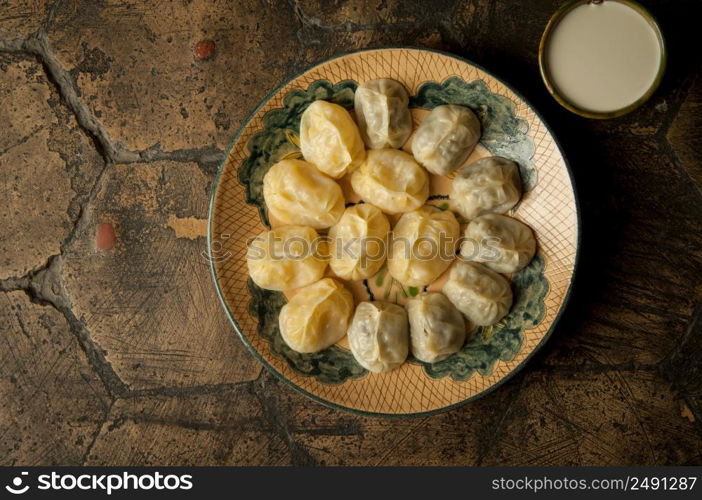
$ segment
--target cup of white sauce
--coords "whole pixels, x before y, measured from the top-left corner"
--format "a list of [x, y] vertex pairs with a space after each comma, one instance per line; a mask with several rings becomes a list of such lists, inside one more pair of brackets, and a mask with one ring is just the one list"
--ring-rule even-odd
[[602, 119], [621, 116], [640, 106], [652, 95], [662, 79], [666, 62], [665, 44], [659, 27], [652, 15], [644, 7], [632, 0], [572, 0], [564, 5], [552, 16], [542, 36], [539, 51], [539, 63], [542, 77], [549, 91], [558, 102], [570, 111], [586, 117]]

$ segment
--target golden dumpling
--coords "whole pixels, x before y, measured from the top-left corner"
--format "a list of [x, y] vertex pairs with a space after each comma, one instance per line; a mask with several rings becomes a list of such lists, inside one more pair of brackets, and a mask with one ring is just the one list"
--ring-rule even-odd
[[347, 208], [338, 223], [329, 230], [330, 267], [338, 277], [349, 280], [360, 280], [369, 278], [377, 273], [385, 261], [387, 252], [387, 237], [390, 230], [390, 224], [386, 216], [376, 207], [367, 203], [362, 203]]
[[340, 282], [330, 278], [325, 278], [298, 291], [281, 310], [279, 316], [279, 325], [282, 338], [290, 348], [297, 352], [304, 353], [318, 352], [338, 342], [346, 333], [353, 310], [353, 299], [351, 294]]
[[425, 206], [417, 210], [404, 214], [398, 221], [393, 230], [388, 257], [388, 271], [392, 276], [403, 284], [409, 286], [422, 286], [430, 284], [443, 273], [454, 259], [456, 249], [460, 235], [460, 226], [452, 212], [444, 211], [432, 206]]
[[422, 206], [426, 201], [429, 195], [429, 174], [409, 154], [399, 150], [392, 149], [368, 150], [366, 159], [358, 170], [354, 172], [351, 178], [351, 183], [354, 190], [362, 199], [372, 203], [386, 213], [393, 214], [412, 211]]
[[322, 240], [313, 228], [300, 226], [283, 226], [261, 234], [249, 245], [247, 253], [247, 263], [249, 274], [254, 282], [260, 287], [265, 289], [281, 291], [308, 285], [322, 278], [327, 267], [327, 242]]
[[518, 165], [514, 162], [505, 158], [495, 156], [481, 159], [460, 169], [453, 180], [450, 197], [459, 213], [468, 219], [472, 219], [487, 213], [496, 213], [501, 214], [512, 208], [520, 199], [522, 192], [521, 182]]
[[395, 80], [384, 78], [368, 81], [357, 88], [354, 97], [354, 109], [362, 136], [367, 146], [372, 149], [393, 148], [399, 148], [405, 143], [412, 131], [412, 118], [408, 107], [409, 99], [407, 92], [401, 83]]
[[509, 282], [506, 278], [478, 263], [459, 261], [452, 268], [442, 291], [455, 307], [472, 323], [479, 326], [488, 326], [496, 323], [508, 313], [512, 305], [513, 297]]
[[524, 268], [534, 257], [536, 249], [536, 243], [533, 232], [530, 227], [518, 220], [507, 216], [495, 214], [487, 214], [476, 218], [468, 224], [464, 233], [465, 237], [461, 247], [461, 256], [467, 260], [479, 262], [496, 272], [507, 274], [516, 272]]
[[300, 138], [301, 150], [305, 160], [315, 165], [319, 170], [336, 179], [340, 178], [357, 168], [365, 157], [365, 147], [357, 126], [348, 111], [340, 105], [324, 101], [318, 100], [309, 105], [302, 115], [300, 125]]
[[466, 326], [462, 315], [448, 299], [444, 294], [436, 292], [423, 293], [407, 302], [406, 306], [410, 328], [410, 335], [411, 351], [415, 358], [428, 363], [433, 363], [445, 359], [462, 348], [466, 338]]
[[348, 331], [348, 340], [352, 353], [359, 364], [370, 371], [378, 373], [392, 370], [400, 366], [406, 360], [409, 350], [409, 339], [407, 313], [402, 307], [397, 304], [373, 301], [375, 302], [361, 302], [357, 307]]
[[446, 175], [454, 171], [468, 158], [480, 139], [481, 128], [479, 120], [471, 110], [463, 106], [455, 105], [442, 105], [434, 108], [418, 127], [412, 142], [412, 151], [415, 159], [431, 173], [439, 175]]
[[263, 195], [269, 213], [284, 224], [291, 224], [308, 226], [317, 229], [324, 229], [330, 227], [338, 221], [344, 210], [345, 202], [341, 188], [335, 181], [322, 173], [313, 165], [302, 160], [288, 159], [274, 164], [263, 177]]

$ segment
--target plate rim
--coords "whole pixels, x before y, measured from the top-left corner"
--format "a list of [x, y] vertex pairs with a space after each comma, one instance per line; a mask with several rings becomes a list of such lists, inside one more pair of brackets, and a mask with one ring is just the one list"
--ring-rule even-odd
[[576, 245], [572, 276], [564, 297], [550, 327], [539, 342], [517, 366], [496, 383], [484, 390], [463, 400], [442, 407], [420, 412], [398, 413], [374, 412], [346, 406], [325, 399], [302, 388], [283, 375], [264, 358], [253, 346], [247, 338], [228, 306], [218, 279], [214, 259], [209, 258], [210, 272], [218, 299], [235, 331], [249, 352], [271, 373], [278, 379], [299, 393], [327, 407], [361, 416], [394, 419], [422, 417], [432, 416], [452, 410], [488, 395], [510, 380], [521, 371], [536, 353], [540, 351], [552, 335], [569, 303], [571, 298], [579, 266], [582, 242], [582, 228], [581, 207], [572, 168], [557, 137], [537, 108], [509, 83], [470, 59], [437, 49], [407, 45], [394, 45], [390, 46], [365, 48], [340, 53], [321, 59], [286, 78], [277, 86], [265, 95], [245, 118], [241, 122], [227, 148], [212, 183], [208, 211], [207, 234], [207, 248], [208, 256], [212, 256], [212, 228], [215, 202], [222, 174], [227, 164], [231, 151], [246, 127], [263, 106], [276, 94], [291, 82], [309, 71], [330, 61], [358, 53], [389, 50], [415, 50], [436, 53], [475, 67], [495, 79], [522, 100], [539, 119], [552, 138], [563, 160], [570, 180], [574, 198], [576, 221]]

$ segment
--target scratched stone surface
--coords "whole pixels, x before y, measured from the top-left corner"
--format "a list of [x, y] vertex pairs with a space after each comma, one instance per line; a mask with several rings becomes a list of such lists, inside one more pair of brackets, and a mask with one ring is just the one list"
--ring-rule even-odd
[[61, 97], [49, 80], [39, 61], [30, 55], [0, 53], [0, 122], [3, 126], [0, 142], [0, 184], [3, 190], [3, 202], [0, 208], [0, 219], [3, 229], [0, 233], [0, 279], [21, 277], [44, 266], [50, 257], [61, 253], [61, 247], [70, 234], [79, 212], [104, 162], [67, 107], [61, 103]]
[[[202, 254], [205, 243], [205, 225], [208, 203], [208, 176], [194, 163], [165, 161], [112, 165], [106, 171], [84, 216], [88, 222], [76, 234], [74, 241], [61, 257], [61, 273], [67, 297], [77, 318], [85, 325], [93, 340], [105, 353], [105, 359], [131, 391], [173, 386], [186, 387], [241, 382], [256, 379], [262, 369], [232, 331], [213, 289], [208, 262]], [[114, 248], [96, 249], [95, 229], [100, 224], [111, 224], [115, 235]]]
[[0, 343], [3, 353], [0, 382], [0, 393], [3, 403], [0, 409], [0, 465], [76, 465], [81, 464], [108, 413], [111, 403], [110, 396], [89, 363], [66, 318], [51, 305], [36, 303], [22, 290], [0, 293]]
[[[427, 5], [417, 0], [170, 1], [166, 2], [63, 0], [0, 0], [0, 175], [4, 197], [0, 210], [0, 398], [0, 465], [76, 464], [193, 465], [561, 465], [702, 464], [702, 132], [700, 58], [686, 50], [696, 45], [694, 1], [643, 0], [661, 23], [669, 49], [668, 69], [661, 86], [648, 103], [625, 117], [606, 121], [585, 120], [562, 109], [548, 96], [538, 73], [537, 48], [544, 25], [561, 1], [443, 0]], [[485, 398], [443, 414], [416, 419], [388, 420], [347, 414], [310, 401], [264, 371], [235, 336], [217, 302], [204, 258], [207, 202], [216, 167], [239, 124], [278, 82], [320, 59], [356, 48], [411, 45], [450, 51], [479, 63], [520, 90], [552, 126], [572, 166], [582, 211], [583, 229], [582, 256], [572, 299], [553, 337], [517, 376]]]

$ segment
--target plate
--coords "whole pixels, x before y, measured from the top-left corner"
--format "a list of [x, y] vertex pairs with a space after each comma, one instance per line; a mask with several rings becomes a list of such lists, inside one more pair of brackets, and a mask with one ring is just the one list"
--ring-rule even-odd
[[[297, 390], [326, 405], [358, 413], [389, 416], [423, 415], [449, 409], [490, 392], [513, 375], [548, 338], [567, 302], [576, 266], [579, 242], [579, 212], [570, 170], [555, 138], [536, 111], [514, 90], [479, 66], [452, 55], [431, 50], [411, 48], [385, 48], [360, 51], [328, 59], [309, 68], [277, 88], [262, 101], [237, 132], [215, 179], [209, 214], [208, 246], [213, 277], [222, 303], [233, 326], [253, 355], [271, 372]], [[402, 82], [411, 95], [410, 106], [416, 123], [436, 105], [452, 103], [471, 107], [480, 118], [483, 129], [482, 140], [468, 162], [482, 156], [499, 155], [515, 160], [520, 166], [525, 194], [511, 214], [534, 228], [538, 243], [537, 255], [525, 269], [511, 277], [514, 294], [514, 308], [499, 324], [474, 330], [463, 349], [444, 361], [428, 365], [412, 358], [399, 369], [383, 374], [370, 373], [357, 364], [344, 341], [316, 354], [299, 354], [286, 347], [278, 328], [278, 313], [287, 300], [283, 293], [259, 289], [248, 277], [245, 256], [248, 242], [267, 228], [269, 222], [262, 196], [262, 179], [268, 168], [284, 157], [301, 157], [298, 138], [300, 115], [312, 101], [323, 98], [352, 109], [354, 89], [367, 80], [388, 77]], [[383, 299], [401, 302], [420, 291], [402, 286], [381, 270], [375, 277], [352, 286], [356, 300]], [[448, 209], [448, 179], [433, 176], [430, 203]]]

